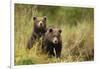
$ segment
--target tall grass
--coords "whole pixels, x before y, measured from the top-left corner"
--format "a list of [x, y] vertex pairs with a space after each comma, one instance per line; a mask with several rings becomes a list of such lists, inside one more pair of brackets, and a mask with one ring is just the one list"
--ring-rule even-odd
[[[14, 16], [15, 14], [14, 20], [15, 18], [14, 27], [14, 34], [15, 32], [14, 39], [14, 61], [15, 65], [22, 65], [37, 64], [50, 63], [67, 62], [74, 62], [85, 61], [89, 61], [94, 60], [94, 31], [93, 8], [81, 8], [65, 7], [61, 7], [55, 6], [57, 7], [49, 6], [43, 6], [31, 5], [19, 4], [15, 4], [15, 10]], [[33, 43], [33, 48], [30, 50], [26, 50], [26, 46], [29, 38], [31, 35], [33, 28], [33, 22], [32, 17], [35, 16], [45, 16], [43, 15], [47, 16], [47, 26], [53, 26], [51, 25], [58, 26], [62, 29], [62, 35], [61, 33], [62, 39], [62, 50], [61, 57], [62, 58], [58, 59], [54, 57], [52, 58], [48, 58], [47, 55], [43, 54], [41, 51], [41, 39], [34, 44]]]

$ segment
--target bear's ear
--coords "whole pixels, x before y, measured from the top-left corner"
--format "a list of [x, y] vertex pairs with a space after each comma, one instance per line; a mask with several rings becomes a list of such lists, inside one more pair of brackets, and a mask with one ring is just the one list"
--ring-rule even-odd
[[35, 16], [34, 15], [33, 20], [36, 20], [38, 18]]
[[53, 29], [49, 29], [50, 34], [52, 31], [53, 33]]
[[46, 22], [47, 17], [45, 16], [44, 15], [43, 20], [45, 20]]
[[63, 30], [59, 30], [59, 33], [63, 32], [61, 31]]

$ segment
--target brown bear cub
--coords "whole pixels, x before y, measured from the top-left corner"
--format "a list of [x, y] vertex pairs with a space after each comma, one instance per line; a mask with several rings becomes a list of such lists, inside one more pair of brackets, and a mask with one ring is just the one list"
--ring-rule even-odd
[[44, 36], [43, 37], [42, 47], [42, 51], [46, 54], [48, 54], [48, 57], [56, 56], [54, 57], [59, 58], [61, 57], [62, 43], [61, 32], [63, 31], [56, 27], [49, 27], [46, 32]]
[[39, 19], [38, 17], [33, 17], [33, 22], [34, 22], [32, 34], [29, 40], [28, 41], [27, 48], [30, 49], [32, 48], [33, 44], [36, 40], [37, 39], [38, 39], [42, 36], [43, 36], [46, 31], [46, 16], [43, 17]]

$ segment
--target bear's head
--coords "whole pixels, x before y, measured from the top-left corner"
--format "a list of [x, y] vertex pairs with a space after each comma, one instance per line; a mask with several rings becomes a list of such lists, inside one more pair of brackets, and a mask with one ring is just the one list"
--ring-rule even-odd
[[47, 31], [47, 36], [48, 38], [47, 39], [52, 43], [56, 45], [57, 44], [61, 43], [61, 34], [62, 30], [56, 27], [51, 27], [53, 28], [49, 28]]
[[40, 29], [47, 27], [46, 26], [46, 16], [42, 17], [33, 17], [34, 25], [35, 28]]

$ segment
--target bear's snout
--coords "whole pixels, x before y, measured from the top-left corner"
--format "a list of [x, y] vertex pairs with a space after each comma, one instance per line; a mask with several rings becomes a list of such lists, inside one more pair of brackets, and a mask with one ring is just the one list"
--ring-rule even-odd
[[58, 38], [56, 37], [53, 38], [53, 43], [56, 44], [58, 44]]
[[39, 27], [43, 27], [44, 25], [42, 21], [40, 21], [38, 25]]

